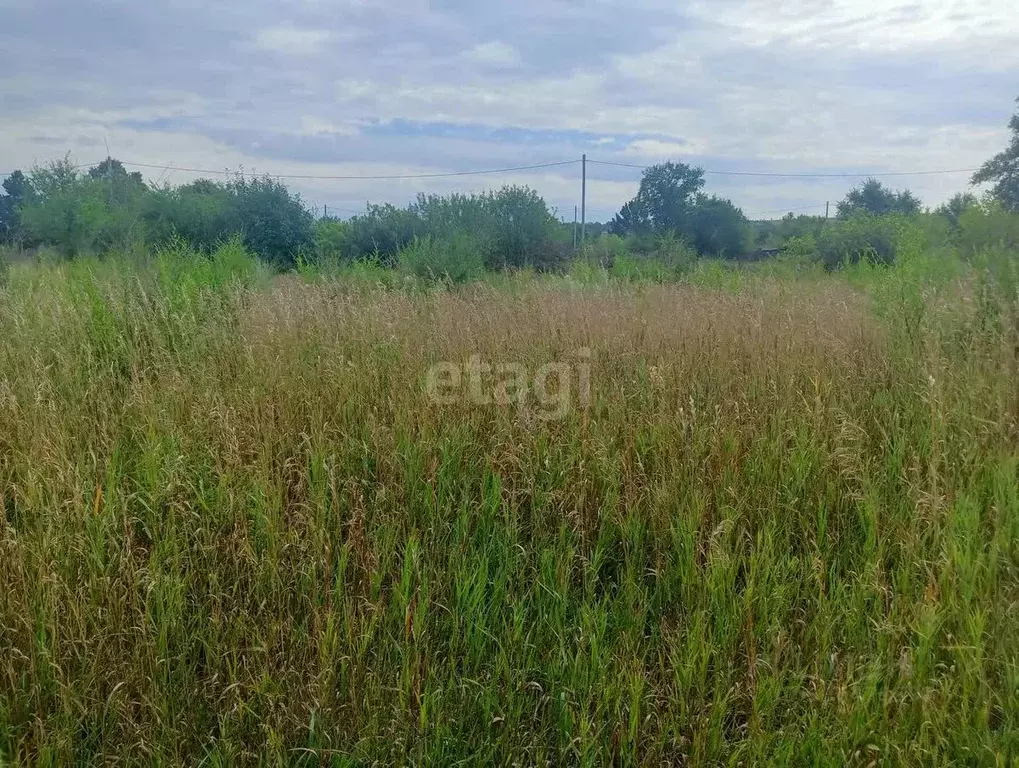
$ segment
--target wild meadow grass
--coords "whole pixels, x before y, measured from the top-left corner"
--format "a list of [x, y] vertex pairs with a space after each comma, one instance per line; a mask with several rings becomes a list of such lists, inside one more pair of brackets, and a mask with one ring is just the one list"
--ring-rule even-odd
[[[596, 275], [504, 278], [453, 288], [381, 283], [374, 274], [272, 276], [239, 250], [227, 248], [208, 261], [169, 251], [142, 267], [102, 261], [12, 267], [0, 294], [0, 764], [582, 765], [635, 764], [1010, 765], [1019, 757], [1019, 364], [1011, 272], [916, 256], [893, 268], [863, 267], [839, 275], [773, 270], [735, 274], [708, 264], [665, 286]], [[424, 384], [430, 365], [469, 358], [520, 363], [528, 371], [573, 355], [590, 349], [590, 403], [574, 398], [562, 418], [539, 419], [530, 407], [430, 400]]]

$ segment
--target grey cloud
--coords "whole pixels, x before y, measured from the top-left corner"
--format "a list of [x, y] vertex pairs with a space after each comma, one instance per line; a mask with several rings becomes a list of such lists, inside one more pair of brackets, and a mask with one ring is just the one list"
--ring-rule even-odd
[[[81, 153], [111, 131], [147, 161], [184, 160], [183, 151], [207, 160], [219, 147], [224, 158], [267, 167], [300, 165], [304, 172], [350, 165], [460, 170], [573, 157], [581, 152], [635, 164], [659, 160], [655, 146], [707, 167], [763, 171], [889, 169], [970, 165], [994, 149], [1012, 105], [1019, 65], [1000, 51], [1010, 28], [982, 21], [980, 8], [995, 10], [995, 0], [974, 0], [974, 12], [942, 0], [924, 4], [811, 0], [793, 14], [781, 0], [693, 0], [685, 4], [532, 0], [494, 4], [454, 0], [397, 0], [383, 4], [351, 2], [246, 2], [51, 0], [0, 2], [5, 20], [0, 30], [0, 134], [0, 167], [15, 167], [47, 150], [61, 156], [60, 140]], [[816, 182], [735, 181], [717, 177], [711, 187], [763, 211], [814, 199], [820, 188]], [[510, 66], [472, 64], [465, 53], [481, 43], [517, 53]], [[373, 131], [365, 126], [401, 124], [458, 124], [460, 133]], [[639, 172], [603, 167], [604, 195], [620, 194]], [[938, 197], [965, 180], [907, 180], [922, 194]], [[992, 66], [975, 60], [966, 40], [982, 42], [996, 59]], [[825, 182], [825, 196], [850, 184]], [[288, 40], [306, 44], [307, 50], [285, 51]], [[960, 32], [947, 43], [939, 42], [953, 24]], [[568, 210], [574, 200], [567, 197], [553, 201]], [[894, 26], [917, 38], [898, 39]], [[597, 135], [613, 140], [591, 148]], [[393, 186], [393, 197], [405, 196], [406, 188]], [[529, 133], [491, 131], [512, 126]]]

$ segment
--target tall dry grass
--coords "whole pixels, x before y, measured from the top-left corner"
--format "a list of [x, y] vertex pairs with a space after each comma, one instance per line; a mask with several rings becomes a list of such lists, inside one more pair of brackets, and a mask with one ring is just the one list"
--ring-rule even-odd
[[[124, 271], [101, 266], [16, 267], [0, 297], [0, 754], [12, 763], [427, 764], [1008, 763], [1019, 748], [1019, 495], [1016, 480], [1016, 367], [1009, 336], [988, 328], [972, 288], [958, 283], [936, 295], [895, 275], [873, 278], [884, 308], [842, 278], [761, 282], [735, 293], [685, 286], [578, 285], [553, 281], [402, 292], [260, 275], [252, 269], [200, 270], [171, 261], [159, 268]], [[548, 421], [526, 409], [470, 402], [436, 405], [426, 394], [427, 371], [437, 361], [519, 361], [529, 371], [591, 349], [591, 402]]]

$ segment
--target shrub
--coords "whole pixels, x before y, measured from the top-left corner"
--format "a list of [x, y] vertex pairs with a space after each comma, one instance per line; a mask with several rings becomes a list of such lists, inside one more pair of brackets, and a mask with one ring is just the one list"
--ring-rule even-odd
[[228, 185], [232, 203], [231, 230], [229, 234], [239, 232], [248, 248], [279, 267], [294, 267], [299, 255], [312, 249], [314, 242], [313, 217], [305, 208], [299, 195], [293, 193], [282, 183], [269, 177], [250, 179], [239, 177]]
[[237, 282], [247, 285], [253, 282], [259, 269], [259, 262], [244, 244], [240, 235], [235, 235], [208, 253], [195, 252], [182, 237], [174, 237], [165, 245], [158, 248], [154, 260], [155, 271], [164, 290], [168, 292], [191, 292], [206, 288], [219, 288], [228, 283]]
[[608, 233], [585, 242], [581, 249], [581, 258], [589, 264], [605, 268], [611, 267], [617, 257], [627, 254], [629, 248], [626, 240], [615, 234]]
[[127, 250], [143, 241], [144, 229], [140, 218], [142, 201], [148, 190], [131, 176], [127, 181], [102, 177], [82, 176], [66, 160], [32, 170], [30, 181], [33, 193], [22, 205], [20, 212], [20, 224], [25, 243], [33, 245], [45, 244], [55, 246], [63, 257], [70, 257], [85, 253], [100, 253], [112, 250]]
[[291, 193], [284, 184], [270, 178], [248, 179], [241, 177], [223, 184], [203, 179], [181, 187], [148, 188], [137, 173], [128, 174], [119, 162], [108, 159], [84, 176], [66, 161], [35, 169], [31, 175], [31, 194], [21, 208], [20, 224], [26, 243], [53, 245], [66, 257], [136, 248], [146, 241], [159, 247], [180, 237], [192, 250], [209, 252], [239, 233], [247, 248], [279, 266], [291, 267], [301, 252], [310, 250], [313, 244], [312, 216], [304, 207], [299, 196]]
[[338, 264], [350, 259], [349, 247], [347, 242], [350, 228], [347, 223], [336, 219], [322, 219], [315, 222], [314, 233], [314, 249], [315, 259], [317, 263]]
[[556, 269], [569, 259], [569, 244], [543, 199], [533, 190], [526, 187], [507, 186], [497, 191], [478, 194], [441, 196], [420, 196], [411, 208], [420, 218], [427, 233], [447, 239], [457, 232], [468, 231], [472, 237], [486, 244], [486, 266], [492, 269], [517, 269], [529, 266], [542, 270]]
[[1009, 212], [997, 203], [989, 202], [987, 204], [970, 206], [960, 213], [957, 238], [958, 247], [964, 255], [972, 255], [980, 251], [995, 247], [1013, 250], [1019, 249], [1019, 215]]
[[430, 235], [416, 238], [411, 243], [400, 250], [398, 260], [399, 265], [402, 270], [417, 277], [429, 280], [446, 280], [456, 283], [465, 282], [479, 278], [485, 272], [485, 245], [465, 233], [461, 232], [443, 240]]
[[834, 268], [844, 263], [853, 263], [863, 259], [882, 264], [889, 264], [894, 261], [897, 240], [906, 224], [905, 217], [899, 215], [877, 216], [866, 214], [856, 214], [845, 219], [830, 222], [817, 238], [817, 251], [819, 259], [828, 268]]
[[793, 259], [804, 259], [817, 257], [818, 251], [818, 247], [817, 240], [813, 234], [805, 234], [804, 235], [791, 237], [786, 241], [784, 249], [783, 256]]
[[750, 249], [752, 235], [749, 224], [742, 211], [729, 200], [715, 196], [698, 195], [696, 204], [691, 208], [681, 232], [700, 254], [733, 258], [739, 257]]
[[418, 237], [426, 233], [423, 223], [418, 215], [410, 209], [401, 209], [389, 204], [382, 205], [369, 205], [365, 214], [354, 216], [346, 222], [346, 230], [340, 245], [344, 250], [344, 257], [350, 259], [379, 258], [384, 264], [392, 265], [396, 263], [399, 251]]
[[205, 179], [200, 179], [189, 184], [174, 188], [168, 186], [153, 190], [144, 203], [144, 216], [150, 242], [158, 245], [167, 244], [176, 238], [180, 238], [196, 251], [209, 251], [237, 230], [237, 223], [233, 221], [231, 192], [227, 186]]
[[390, 263], [397, 262], [402, 250], [419, 238], [431, 238], [437, 241], [455, 244], [464, 234], [485, 257], [485, 266], [491, 269], [517, 269], [529, 266], [544, 270], [556, 269], [566, 263], [571, 255], [568, 240], [542, 198], [529, 188], [509, 186], [497, 191], [478, 194], [421, 195], [406, 210], [390, 205], [370, 206], [367, 212], [348, 221], [340, 244], [345, 258], [360, 259], [371, 257]]

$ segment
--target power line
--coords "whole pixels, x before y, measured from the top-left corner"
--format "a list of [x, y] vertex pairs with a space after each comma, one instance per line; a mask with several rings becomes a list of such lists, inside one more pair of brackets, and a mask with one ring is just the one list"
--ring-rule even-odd
[[[568, 166], [583, 162], [576, 159], [555, 162], [488, 169], [449, 172], [414, 174], [342, 175], [292, 174], [264, 173], [269, 177], [279, 179], [310, 180], [408, 180], [459, 177], [494, 174]], [[724, 171], [709, 169], [702, 169], [706, 175], [769, 178], [874, 178], [958, 174], [977, 172], [977, 168], [917, 171], [846, 173], [825, 173]], [[228, 176], [235, 175], [260, 175], [256, 173], [246, 174], [242, 171], [218, 170], [202, 168], [120, 161], [122, 165], [141, 168]], [[651, 166], [645, 165], [587, 159], [588, 163], [609, 166], [645, 170]], [[74, 164], [69, 168], [78, 169], [97, 166], [99, 162]], [[0, 173], [0, 177], [10, 176], [14, 171]]]
[[[399, 180], [456, 177], [502, 173], [558, 167], [580, 163], [579, 159], [549, 163], [491, 169], [438, 173], [389, 175], [311, 175], [266, 173], [265, 176], [280, 179], [316, 180]], [[226, 170], [217, 170], [159, 165], [121, 161], [124, 166], [165, 169], [175, 171], [222, 175], [237, 175], [237, 172]], [[252, 173], [251, 175], [263, 175]]]
[[[88, 163], [73, 164], [68, 166], [60, 166], [73, 170], [79, 170], [83, 168], [89, 168], [97, 166], [105, 161], [104, 160]], [[22, 169], [15, 169], [15, 170], [4, 172], [0, 172], [0, 178], [5, 178], [10, 176]]]
[[352, 214], [359, 215], [366, 212], [363, 210], [358, 210], [335, 206], [329, 206], [330, 209]]
[[[786, 178], [869, 178], [953, 174], [977, 172], [978, 168], [969, 168], [967, 169], [957, 169], [918, 171], [863, 173], [793, 173], [725, 171], [702, 169], [704, 174], [712, 175], [751, 177]], [[588, 163], [645, 170], [651, 166], [588, 159]]]
[[817, 209], [824, 206], [824, 202], [812, 205], [796, 208], [784, 208], [758, 212], [751, 214], [746, 214], [748, 218], [777, 213], [787, 213], [804, 211]]

